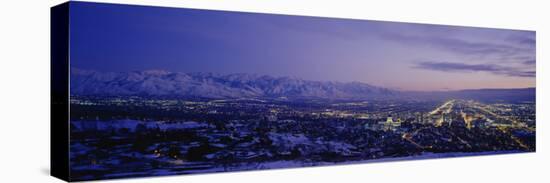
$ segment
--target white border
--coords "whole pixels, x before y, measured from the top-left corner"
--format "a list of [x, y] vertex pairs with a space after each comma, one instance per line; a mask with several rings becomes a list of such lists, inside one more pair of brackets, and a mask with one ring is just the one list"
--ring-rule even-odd
[[[537, 142], [537, 153], [427, 160], [306, 168], [183, 176], [175, 176], [118, 180], [113, 182], [285, 182], [462, 182], [540, 182], [549, 180], [548, 167], [550, 158], [548, 120], [549, 96], [548, 80], [550, 72], [543, 72], [549, 68], [548, 57], [542, 50], [548, 50], [550, 27], [547, 19], [549, 6], [545, 1], [525, 0], [508, 1], [500, 0], [463, 0], [459, 1], [419, 0], [352, 1], [348, 0], [315, 1], [293, 0], [262, 1], [242, 0], [222, 1], [210, 0], [97, 0], [105, 2], [125, 3], [177, 7], [285, 14], [423, 23], [532, 30], [537, 30]], [[32, 0], [28, 1], [2, 1], [0, 13], [2, 24], [0, 36], [2, 52], [0, 56], [0, 106], [1, 125], [0, 136], [2, 143], [0, 158], [0, 182], [63, 182], [48, 175], [49, 165], [49, 7], [64, 2], [61, 0]]]

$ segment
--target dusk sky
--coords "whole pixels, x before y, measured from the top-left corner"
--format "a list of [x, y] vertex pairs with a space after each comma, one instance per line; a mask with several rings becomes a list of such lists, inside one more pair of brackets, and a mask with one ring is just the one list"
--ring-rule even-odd
[[262, 14], [183, 9], [80, 3], [72, 3], [70, 13], [71, 67], [108, 72], [114, 72], [158, 69], [176, 72], [248, 73], [295, 77], [308, 80], [349, 82], [357, 81], [398, 90], [446, 90], [492, 88], [514, 88], [535, 87], [535, 31], [525, 31], [401, 23]]

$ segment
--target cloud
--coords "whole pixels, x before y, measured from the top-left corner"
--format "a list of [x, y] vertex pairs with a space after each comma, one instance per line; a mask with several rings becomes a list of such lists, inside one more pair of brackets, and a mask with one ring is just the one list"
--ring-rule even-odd
[[431, 38], [426, 40], [429, 44], [440, 47], [447, 50], [469, 55], [509, 55], [521, 51], [517, 48], [504, 45], [487, 43], [475, 42], [468, 42], [463, 40], [446, 38]]
[[429, 37], [394, 35], [395, 37], [390, 39], [407, 43], [427, 45], [439, 49], [463, 55], [476, 56], [490, 56], [507, 57], [514, 56], [520, 54], [528, 53], [532, 50], [530, 48], [518, 46], [512, 46], [505, 44], [500, 44], [484, 42], [478, 42], [466, 41], [461, 39], [442, 37]]
[[469, 64], [446, 62], [421, 62], [414, 66], [414, 68], [430, 70], [438, 71], [451, 72], [486, 72], [491, 73], [497, 75], [501, 75], [513, 77], [535, 77], [536, 75], [535, 71], [525, 71], [514, 68], [502, 66], [491, 64]]
[[510, 36], [509, 40], [510, 40], [518, 44], [524, 45], [529, 47], [533, 47], [533, 49], [536, 45], [536, 36], [534, 32], [521, 32], [517, 34], [516, 35]]
[[525, 77], [534, 77], [536, 76], [536, 72], [534, 71], [525, 71], [521, 72], [513, 73], [516, 75], [512, 75], [510, 76]]
[[[432, 34], [430, 30], [420, 33], [410, 33], [404, 34], [403, 32], [391, 31], [385, 32], [381, 34], [381, 38], [409, 46], [417, 45], [439, 50], [454, 54], [466, 58], [476, 58], [470, 60], [491, 60], [500, 62], [508, 60], [518, 62], [515, 58], [520, 57], [533, 57], [535, 53], [535, 45], [534, 32], [522, 32], [497, 30], [487, 30], [482, 34], [476, 29], [472, 28], [459, 31], [445, 33], [437, 32]], [[513, 36], [505, 35], [503, 34], [513, 34]], [[493, 31], [495, 34], [489, 34]]]
[[536, 60], [532, 59], [534, 60], [528, 60], [523, 62], [523, 64], [528, 65], [535, 65], [536, 64]]
[[532, 38], [525, 37], [523, 38], [519, 38], [517, 39], [518, 43], [532, 46], [536, 45], [536, 39]]

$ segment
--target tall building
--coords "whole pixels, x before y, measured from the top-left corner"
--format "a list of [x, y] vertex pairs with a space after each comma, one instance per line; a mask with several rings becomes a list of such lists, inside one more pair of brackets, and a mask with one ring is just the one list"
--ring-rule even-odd
[[390, 115], [388, 115], [385, 125], [385, 128], [388, 130], [394, 130], [398, 127], [400, 126], [400, 122], [399, 120], [395, 121], [394, 121], [392, 116]]

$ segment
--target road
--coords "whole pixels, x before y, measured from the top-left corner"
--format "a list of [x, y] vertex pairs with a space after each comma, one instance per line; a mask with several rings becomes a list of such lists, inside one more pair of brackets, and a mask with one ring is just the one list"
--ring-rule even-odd
[[445, 115], [443, 114], [448, 114], [451, 112], [452, 112], [453, 107], [456, 100], [449, 100], [440, 106], [429, 113], [428, 112], [428, 116], [432, 117], [438, 115], [439, 115], [439, 117], [435, 122], [435, 126], [439, 127], [440, 126], [443, 124], [444, 120], [443, 116]]

